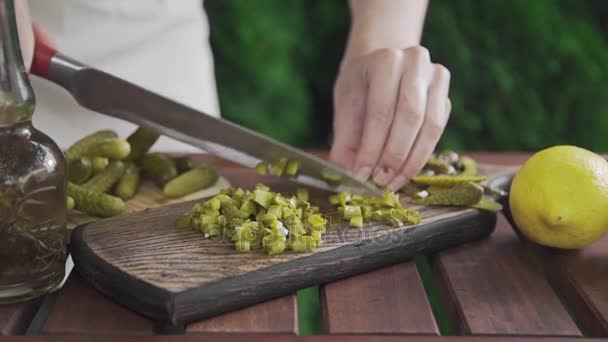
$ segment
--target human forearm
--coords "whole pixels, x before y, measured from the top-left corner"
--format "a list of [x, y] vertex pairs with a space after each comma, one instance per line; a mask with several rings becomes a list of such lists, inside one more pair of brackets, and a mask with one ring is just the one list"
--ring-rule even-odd
[[345, 55], [345, 59], [359, 56], [381, 48], [395, 48], [402, 49], [419, 44], [421, 38], [428, 0], [350, 0], [351, 18], [351, 28]]

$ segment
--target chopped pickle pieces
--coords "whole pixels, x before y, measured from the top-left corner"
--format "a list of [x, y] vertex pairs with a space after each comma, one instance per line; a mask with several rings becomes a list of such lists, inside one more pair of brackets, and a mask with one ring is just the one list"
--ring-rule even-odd
[[420, 221], [420, 213], [414, 210], [406, 209], [400, 203], [398, 194], [385, 190], [383, 197], [365, 197], [344, 192], [329, 196], [329, 202], [335, 206], [337, 206], [337, 210], [341, 213], [344, 219], [349, 222], [351, 226], [358, 227], [362, 227], [365, 220], [370, 220], [382, 222], [386, 222], [393, 226], [398, 227], [408, 224], [418, 224]]
[[256, 172], [261, 175], [266, 175], [268, 172], [268, 167], [266, 163], [262, 162], [261, 162], [256, 165]]
[[178, 218], [176, 222], [176, 228], [190, 228], [203, 234], [206, 238], [223, 237], [233, 242], [236, 250], [242, 252], [248, 252], [256, 250], [262, 250], [269, 255], [281, 254], [288, 250], [299, 252], [310, 252], [317, 248], [322, 242], [322, 236], [326, 231], [327, 220], [318, 211], [318, 207], [311, 206], [308, 200], [308, 192], [304, 189], [298, 189], [296, 196], [286, 197], [281, 194], [273, 192], [265, 185], [257, 184], [252, 191], [239, 188], [222, 189], [221, 193], [201, 203], [195, 204], [191, 210]]
[[297, 174], [299, 167], [299, 163], [296, 161], [295, 161], [292, 160], [288, 162], [285, 169], [285, 173], [290, 176], [294, 176]]
[[288, 162], [287, 158], [280, 158], [272, 163], [271, 166], [271, 170], [274, 175], [281, 176], [284, 174]]

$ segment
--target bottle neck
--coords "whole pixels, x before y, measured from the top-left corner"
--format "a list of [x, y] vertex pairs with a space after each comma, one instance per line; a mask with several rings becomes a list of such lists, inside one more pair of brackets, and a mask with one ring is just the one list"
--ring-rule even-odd
[[23, 61], [20, 46], [16, 21], [14, 0], [0, 0], [0, 101], [0, 127], [26, 122], [30, 121], [35, 107], [35, 98]]

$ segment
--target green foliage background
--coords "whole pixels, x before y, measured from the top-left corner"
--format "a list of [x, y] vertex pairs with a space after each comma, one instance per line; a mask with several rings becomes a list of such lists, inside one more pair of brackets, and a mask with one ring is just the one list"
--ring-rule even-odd
[[[430, 49], [433, 61], [446, 65], [452, 73], [450, 96], [454, 109], [440, 145], [460, 150], [537, 150], [550, 145], [569, 143], [596, 150], [608, 151], [608, 43], [607, 38], [608, 0], [430, 0], [422, 44]], [[350, 25], [350, 16], [347, 0], [205, 0], [204, 4], [211, 24], [211, 41], [214, 51], [220, 101], [224, 117], [298, 147], [309, 148], [325, 148], [331, 144], [332, 87]]]

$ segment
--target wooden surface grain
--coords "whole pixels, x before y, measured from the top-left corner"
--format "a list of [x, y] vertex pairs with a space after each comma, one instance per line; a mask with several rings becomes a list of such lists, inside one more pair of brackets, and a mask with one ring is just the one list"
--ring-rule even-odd
[[553, 250], [542, 254], [541, 258], [551, 280], [556, 286], [559, 292], [564, 296], [587, 333], [591, 336], [597, 337], [602, 336], [608, 336], [608, 235], [603, 239], [583, 249], [574, 251], [561, 251]]
[[73, 272], [62, 290], [58, 293], [54, 303], [42, 328], [41, 334], [86, 334], [145, 335], [151, 335], [155, 333], [155, 327], [153, 322], [106, 298], [84, 281], [77, 273]]
[[258, 304], [208, 319], [192, 323], [186, 326], [186, 334], [199, 333], [273, 333], [294, 334], [298, 334], [297, 298], [294, 294]]
[[321, 304], [323, 315], [324, 332], [331, 334], [403, 334], [436, 335], [440, 334], [414, 261], [410, 261], [331, 283], [327, 284], [321, 288]]
[[23, 334], [26, 330], [40, 305], [41, 298], [22, 303], [0, 305], [0, 335], [14, 335]]
[[464, 334], [526, 335], [573, 336], [581, 336], [581, 333], [539, 270], [534, 264], [526, 247], [519, 239], [503, 215], [499, 215], [499, 219], [496, 231], [486, 240], [463, 245], [440, 253], [433, 258], [433, 269], [441, 292], [459, 333]]

